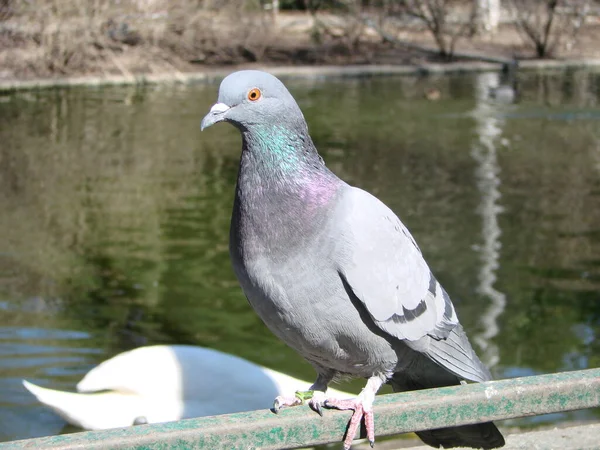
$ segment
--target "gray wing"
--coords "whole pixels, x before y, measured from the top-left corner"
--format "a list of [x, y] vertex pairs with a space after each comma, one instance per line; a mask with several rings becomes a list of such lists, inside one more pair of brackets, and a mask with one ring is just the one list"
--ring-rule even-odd
[[350, 188], [345, 193], [340, 203], [337, 218], [341, 218], [342, 255], [337, 262], [340, 274], [356, 296], [364, 305], [377, 326], [391, 335], [403, 340], [416, 341], [428, 335], [437, 339], [444, 339], [459, 322], [448, 295], [434, 277], [410, 233], [394, 213], [378, 199], [358, 188]]
[[375, 197], [357, 188], [350, 188], [345, 192], [336, 215], [341, 247], [337, 257], [338, 271], [346, 286], [365, 307], [376, 325], [390, 335], [403, 340], [410, 348], [424, 354], [439, 365], [461, 378], [477, 381], [484, 381], [490, 378], [489, 372], [475, 354], [459, 322], [450, 298], [431, 272], [411, 234], [392, 211]]

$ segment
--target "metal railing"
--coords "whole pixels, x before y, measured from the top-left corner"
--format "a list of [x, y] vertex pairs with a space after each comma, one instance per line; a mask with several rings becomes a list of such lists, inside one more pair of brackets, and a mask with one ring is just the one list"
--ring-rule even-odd
[[[128, 428], [70, 434], [2, 443], [0, 450], [35, 449], [135, 449], [140, 450], [161, 449], [278, 449], [304, 447], [340, 441], [345, 431], [351, 412], [327, 410], [322, 418], [307, 407], [296, 407], [283, 410], [276, 415], [267, 410], [191, 419], [159, 424], [135, 426]], [[375, 415], [376, 435], [380, 436], [415, 431], [581, 409], [600, 406], [600, 369], [577, 371], [512, 379], [378, 396], [375, 403]]]

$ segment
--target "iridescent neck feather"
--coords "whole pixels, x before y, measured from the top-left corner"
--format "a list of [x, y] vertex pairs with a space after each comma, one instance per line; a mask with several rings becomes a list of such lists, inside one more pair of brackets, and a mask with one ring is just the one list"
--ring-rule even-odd
[[251, 130], [243, 132], [243, 151], [253, 153], [253, 158], [257, 164], [256, 169], [263, 169], [271, 171], [273, 175], [278, 174], [285, 176], [289, 176], [309, 170], [325, 168], [324, 164], [306, 130], [282, 125], [254, 125]]

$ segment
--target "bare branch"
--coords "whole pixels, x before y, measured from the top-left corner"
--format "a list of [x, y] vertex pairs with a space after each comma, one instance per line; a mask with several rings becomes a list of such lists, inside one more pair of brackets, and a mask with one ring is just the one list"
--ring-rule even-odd
[[457, 42], [462, 38], [468, 35], [468, 31], [472, 29], [476, 18], [474, 1], [470, 1], [470, 8], [465, 16], [465, 6], [469, 6], [469, 2], [452, 0], [399, 0], [395, 2], [398, 6], [398, 10], [400, 14], [406, 17], [411, 17], [420, 20], [429, 31], [434, 39], [439, 50], [440, 55], [448, 59], [452, 58]]
[[554, 49], [563, 39], [568, 38], [574, 40], [576, 35], [584, 21], [589, 9], [590, 0], [510, 0], [508, 3], [515, 18], [515, 25], [519, 33], [526, 41], [532, 44], [538, 57], [548, 57]]

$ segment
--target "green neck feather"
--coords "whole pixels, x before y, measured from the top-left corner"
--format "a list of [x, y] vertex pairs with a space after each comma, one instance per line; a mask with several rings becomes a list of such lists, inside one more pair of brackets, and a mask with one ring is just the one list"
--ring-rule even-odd
[[302, 166], [305, 161], [317, 154], [310, 142], [310, 139], [306, 138], [303, 134], [285, 127], [276, 125], [270, 125], [268, 126], [256, 126], [253, 130], [250, 136], [245, 139], [250, 146], [251, 151], [262, 161], [266, 168], [286, 174], [298, 171]]

